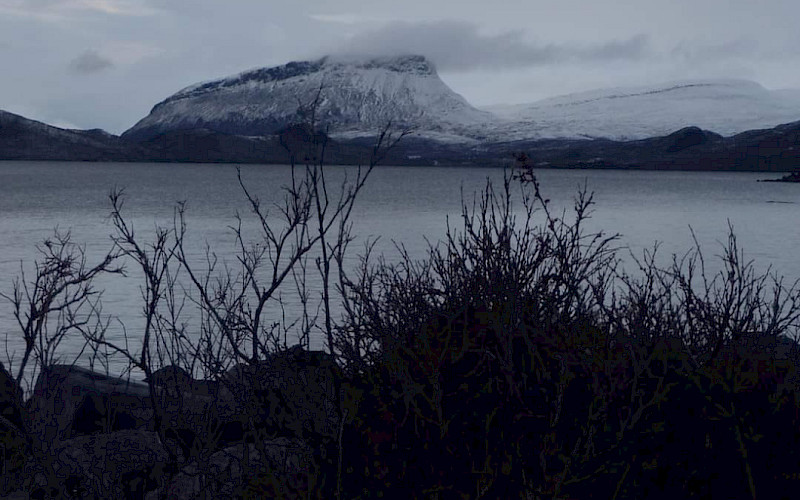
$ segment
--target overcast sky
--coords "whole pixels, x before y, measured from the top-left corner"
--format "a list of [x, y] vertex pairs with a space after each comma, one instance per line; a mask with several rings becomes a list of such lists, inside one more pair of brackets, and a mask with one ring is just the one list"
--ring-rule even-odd
[[119, 134], [145, 115], [155, 103], [187, 85], [256, 67], [269, 66], [336, 53], [390, 54], [419, 53], [428, 56], [436, 65], [443, 80], [475, 105], [527, 102], [555, 95], [601, 87], [633, 85], [702, 78], [742, 78], [756, 81], [768, 88], [800, 88], [800, 1], [791, 0], [301, 0], [0, 0], [0, 108], [60, 126], [104, 129]]

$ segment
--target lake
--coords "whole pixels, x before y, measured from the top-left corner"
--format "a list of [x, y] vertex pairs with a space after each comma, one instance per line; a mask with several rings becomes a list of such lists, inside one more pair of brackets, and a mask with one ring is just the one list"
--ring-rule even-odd
[[[85, 244], [91, 263], [111, 248], [108, 192], [116, 186], [125, 188], [125, 215], [145, 242], [157, 224], [171, 226], [176, 201], [186, 200], [189, 239], [200, 263], [206, 242], [221, 255], [231, 257], [235, 248], [229, 227], [236, 212], [248, 211], [233, 165], [34, 162], [0, 162], [0, 291], [8, 293], [22, 266], [30, 277], [38, 243], [52, 234], [54, 228], [71, 231], [73, 241]], [[562, 170], [540, 170], [536, 172], [544, 194], [556, 210], [570, 206], [578, 189], [585, 184], [595, 195], [595, 208], [589, 228], [623, 235], [619, 243], [638, 253], [659, 241], [663, 257], [687, 251], [692, 245], [691, 227], [695, 231], [707, 258], [719, 253], [731, 222], [746, 259], [754, 259], [761, 271], [769, 267], [791, 281], [800, 278], [800, 185], [755, 182], [775, 174], [744, 173]], [[462, 195], [469, 199], [486, 185], [487, 177], [500, 187], [504, 173], [498, 169], [440, 167], [403, 167], [379, 166], [369, 180], [353, 211], [354, 233], [362, 239], [380, 237], [376, 250], [390, 261], [398, 259], [393, 242], [402, 243], [413, 257], [423, 257], [427, 248], [426, 238], [434, 242], [444, 236], [448, 215], [453, 226], [458, 227]], [[141, 324], [140, 276], [134, 272], [127, 278], [114, 277], [97, 282], [104, 289], [103, 312], [118, 318], [125, 326], [132, 341]], [[290, 175], [289, 166], [243, 165], [242, 178], [265, 203], [277, 200]], [[9, 303], [0, 301], [0, 343], [7, 337], [9, 353], [21, 348]], [[61, 346], [66, 361], [79, 351], [81, 344], [73, 339]], [[334, 185], [350, 167], [328, 167], [330, 179]], [[354, 242], [351, 263], [364, 246]], [[110, 335], [120, 335], [119, 323], [113, 323]], [[322, 347], [322, 339], [314, 338], [311, 347]]]

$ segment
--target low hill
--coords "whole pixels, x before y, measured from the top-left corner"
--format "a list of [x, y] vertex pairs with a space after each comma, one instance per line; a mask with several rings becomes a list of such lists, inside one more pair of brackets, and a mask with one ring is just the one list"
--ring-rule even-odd
[[0, 110], [0, 159], [11, 160], [77, 160], [100, 161], [126, 161], [140, 158], [145, 154], [142, 148], [122, 140], [118, 137], [98, 129], [85, 131], [58, 128], [14, 114]]

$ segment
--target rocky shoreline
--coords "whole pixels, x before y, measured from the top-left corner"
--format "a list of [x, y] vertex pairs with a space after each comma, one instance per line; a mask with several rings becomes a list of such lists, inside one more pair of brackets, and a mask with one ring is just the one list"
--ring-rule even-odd
[[315, 472], [329, 465], [335, 452], [344, 410], [341, 394], [342, 374], [332, 358], [322, 352], [309, 352], [295, 346], [255, 365], [236, 365], [220, 381], [196, 380], [180, 368], [164, 367], [145, 383], [106, 375], [76, 366], [52, 365], [38, 377], [32, 394], [26, 402], [6, 371], [0, 370], [0, 437], [3, 441], [0, 498], [105, 498], [190, 499], [206, 494], [211, 498], [240, 496], [254, 477], [267, 478], [278, 497], [304, 496], [314, 485]]
[[800, 183], [800, 172], [793, 172], [789, 174], [782, 177], [778, 179], [771, 179], [759, 180], [759, 182], [773, 182], [796, 183]]

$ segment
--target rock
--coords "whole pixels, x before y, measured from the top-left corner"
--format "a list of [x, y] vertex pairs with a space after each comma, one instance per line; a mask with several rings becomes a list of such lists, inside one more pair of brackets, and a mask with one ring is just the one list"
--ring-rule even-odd
[[242, 416], [230, 393], [213, 380], [197, 380], [192, 378], [187, 371], [175, 366], [168, 366], [156, 371], [148, 380], [157, 384], [155, 396], [163, 416], [167, 433], [178, 442], [187, 456], [194, 456], [203, 449], [216, 450], [228, 445], [239, 442], [243, 439], [243, 421]]
[[150, 403], [148, 386], [120, 378], [99, 374], [83, 368], [67, 365], [53, 365], [39, 374], [31, 399], [27, 402], [30, 416], [30, 431], [46, 450], [57, 443], [85, 433], [138, 429], [153, 430], [153, 411]]
[[187, 465], [170, 483], [166, 489], [166, 497], [172, 499], [188, 499], [197, 498], [204, 489], [209, 493], [208, 498], [230, 498], [241, 497], [243, 490], [255, 475], [269, 472], [283, 482], [288, 483], [300, 476], [307, 476], [311, 466], [311, 457], [309, 448], [300, 440], [284, 438], [279, 438], [263, 442], [264, 456], [253, 443], [247, 444], [250, 462], [250, 468], [246, 472], [243, 461], [244, 455], [244, 444], [232, 446], [211, 455], [203, 468], [196, 462]]
[[184, 369], [176, 365], [171, 365], [161, 368], [152, 373], [151, 377], [143, 379], [145, 382], [168, 388], [174, 388], [176, 387], [187, 388], [191, 387], [193, 380], [192, 376]]
[[273, 433], [301, 438], [311, 435], [333, 439], [337, 436], [340, 417], [340, 407], [337, 387], [341, 381], [341, 371], [332, 358], [322, 351], [311, 352], [295, 346], [287, 350], [276, 353], [256, 365], [238, 365], [227, 372], [222, 383], [230, 392], [240, 413], [246, 413], [248, 405], [257, 423]]
[[230, 392], [222, 389], [217, 381], [209, 380], [196, 380], [184, 369], [175, 365], [170, 365], [155, 371], [146, 381], [154, 384], [156, 390], [154, 394], [162, 416], [166, 434], [177, 442], [186, 456], [196, 456], [204, 450], [217, 450], [228, 445], [239, 442], [244, 438], [243, 429], [244, 423]]
[[23, 428], [23, 419], [22, 390], [12, 377], [5, 369], [4, 365], [0, 362], [0, 416], [8, 422], [21, 429]]
[[14, 491], [5, 496], [3, 496], [1, 500], [27, 500], [31, 497], [27, 492], [23, 491]]
[[[95, 498], [116, 499], [143, 498], [147, 492], [162, 486], [163, 470], [167, 463], [169, 456], [156, 433], [142, 430], [127, 430], [117, 432], [78, 437], [64, 441], [51, 449], [48, 477], [39, 474], [29, 489], [49, 492], [50, 497]], [[29, 473], [32, 478], [37, 475], [33, 468]]]
[[796, 183], [800, 183], [800, 171], [792, 172], [780, 178], [776, 179], [761, 179], [757, 182], [775, 182]]
[[24, 465], [27, 454], [26, 432], [24, 422], [24, 413], [22, 403], [22, 392], [18, 385], [0, 362], [0, 495], [7, 493], [16, 486], [17, 472]]
[[167, 436], [175, 439], [187, 456], [195, 456], [204, 449], [218, 449], [233, 440], [241, 440], [241, 434], [231, 437], [230, 434], [222, 435], [221, 429], [229, 422], [238, 420], [239, 416], [224, 409], [220, 410], [217, 398], [187, 391], [174, 395], [170, 394], [157, 396], [158, 402]]
[[[184, 463], [206, 463], [202, 457], [213, 457], [209, 465], [217, 476], [229, 478], [215, 483], [220, 496], [230, 496], [234, 484], [245, 484], [241, 463], [246, 430], [252, 417], [259, 432], [255, 442], [278, 436], [267, 442], [266, 458], [260, 458], [257, 446], [249, 442], [257, 459], [279, 472], [285, 470], [273, 464], [284, 464], [287, 454], [298, 461], [298, 450], [312, 450], [323, 459], [329, 455], [330, 444], [337, 436], [340, 411], [337, 386], [341, 381], [341, 373], [332, 358], [325, 353], [293, 348], [273, 355], [259, 364], [240, 366], [228, 373], [222, 384], [194, 379], [185, 371], [175, 367], [167, 367], [154, 373], [150, 380], [156, 390], [151, 394], [150, 386], [68, 365], [54, 365], [40, 375], [28, 404], [30, 433], [40, 445], [27, 477], [40, 477], [36, 486], [40, 493], [51, 496], [56, 489], [63, 493], [118, 497], [125, 488], [137, 488], [136, 499], [155, 489], [152, 468], [167, 461], [170, 455]], [[176, 483], [177, 492], [193, 490], [198, 484], [185, 469], [183, 482]], [[157, 414], [172, 454], [161, 445], [155, 432]], [[20, 488], [9, 485], [8, 492]]]
[[194, 379], [188, 371], [176, 365], [170, 365], [156, 370], [150, 377], [143, 380], [148, 383], [152, 383], [159, 387], [166, 388], [175, 392], [190, 392], [196, 395], [216, 397], [219, 389], [219, 383], [213, 380]]
[[79, 367], [56, 365], [39, 377], [29, 404], [32, 433], [46, 450], [54, 444], [74, 437], [126, 430], [144, 430], [155, 431], [156, 422], [152, 402], [156, 403], [165, 433], [176, 441], [185, 455], [195, 454], [205, 447], [215, 449], [243, 439], [242, 420], [230, 392], [226, 398], [212, 382], [193, 380], [186, 372], [169, 367], [156, 372], [150, 380], [159, 380], [163, 385], [156, 385], [152, 400], [149, 385], [95, 373]]
[[[150, 424], [142, 418], [138, 418], [131, 412], [120, 410], [117, 404], [118, 398], [107, 394], [86, 394], [78, 405], [72, 418], [72, 423], [66, 436], [71, 437], [124, 430], [131, 430], [141, 428], [148, 428]], [[146, 400], [142, 400], [143, 407], [150, 403]]]
[[793, 172], [785, 176], [784, 176], [777, 180], [777, 182], [798, 183], [800, 183], [800, 171], [796, 172]]

